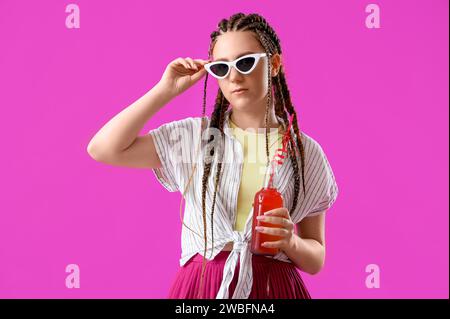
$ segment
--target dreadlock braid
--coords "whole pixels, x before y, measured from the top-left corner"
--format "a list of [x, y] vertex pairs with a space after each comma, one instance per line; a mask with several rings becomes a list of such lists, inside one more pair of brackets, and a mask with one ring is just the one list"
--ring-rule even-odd
[[[305, 153], [302, 138], [301, 140], [300, 130], [298, 124], [297, 114], [292, 103], [289, 90], [286, 82], [286, 78], [283, 70], [279, 74], [278, 78], [280, 90], [279, 91], [283, 100], [283, 101], [287, 101], [285, 107], [288, 113], [293, 116], [293, 127], [294, 131], [301, 157], [301, 167], [303, 187], [304, 191], [304, 195], [306, 196], [305, 178], [304, 177]], [[297, 166], [297, 163], [293, 163], [293, 165]], [[297, 190], [293, 192], [297, 195]], [[295, 195], [294, 200], [298, 197]]]
[[[200, 290], [202, 286], [206, 262], [205, 258], [207, 249], [206, 215], [206, 198], [207, 182], [211, 172], [211, 160], [205, 163], [202, 181], [202, 212], [204, 228], [204, 239], [205, 247], [204, 245], [203, 264], [200, 285]], [[214, 110], [211, 117], [210, 128], [216, 128], [220, 130], [223, 138], [223, 120], [224, 114], [229, 105], [220, 89], [219, 90], [216, 99]], [[211, 214], [212, 249], [213, 252], [214, 244], [213, 230], [214, 228], [214, 211], [216, 199], [217, 188], [222, 166], [222, 161], [220, 160], [217, 166], [217, 171], [215, 179], [215, 184]], [[214, 155], [224, 153], [219, 150], [216, 150], [216, 145], [219, 149], [221, 144], [214, 141], [213, 145], [210, 149], [208, 156], [216, 156]], [[210, 135], [207, 144], [211, 143], [214, 139], [214, 135]], [[204, 91], [204, 95], [206, 95], [206, 91]], [[201, 292], [199, 294], [201, 297]]]
[[[268, 121], [269, 115], [268, 115], [270, 108], [273, 94], [272, 93], [271, 74], [272, 66], [271, 68], [271, 63], [268, 63], [267, 74], [268, 83], [267, 88], [268, 86], [268, 95], [266, 107], [265, 112], [265, 129], [266, 127], [265, 133], [266, 151], [267, 163], [267, 167], [270, 163], [269, 145], [268, 132]], [[265, 49], [266, 52], [268, 57], [270, 56], [270, 51], [268, 42], [264, 36], [260, 31], [256, 29], [255, 31], [259, 37], [262, 44]]]

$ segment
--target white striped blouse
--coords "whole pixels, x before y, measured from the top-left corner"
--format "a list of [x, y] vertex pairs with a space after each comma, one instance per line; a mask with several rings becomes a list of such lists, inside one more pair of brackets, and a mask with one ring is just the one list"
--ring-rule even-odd
[[[167, 123], [149, 131], [154, 140], [157, 153], [162, 164], [160, 168], [152, 169], [157, 179], [168, 191], [185, 193], [185, 208], [183, 221], [190, 229], [182, 226], [180, 267], [197, 253], [203, 255], [204, 251], [203, 221], [201, 201], [202, 179], [204, 165], [202, 161], [208, 134], [201, 135], [201, 117], [189, 117], [184, 119]], [[251, 208], [243, 231], [234, 230], [237, 214], [237, 201], [243, 164], [243, 147], [233, 135], [228, 121], [231, 109], [225, 112], [224, 125], [224, 144], [221, 175], [216, 196], [216, 204], [214, 214], [214, 247], [212, 247], [211, 220], [211, 208], [214, 189], [214, 179], [217, 169], [217, 160], [212, 161], [211, 171], [206, 194], [207, 237], [207, 259], [212, 260], [228, 242], [233, 242], [233, 248], [225, 263], [222, 281], [216, 299], [229, 298], [229, 286], [233, 278], [238, 259], [241, 265], [237, 284], [232, 299], [248, 299], [252, 286], [252, 260], [250, 248], [253, 210]], [[337, 198], [338, 189], [335, 177], [325, 154], [318, 142], [302, 132], [304, 138], [306, 199], [303, 192], [301, 172], [300, 172], [300, 187], [297, 208], [292, 212], [294, 189], [293, 169], [290, 160], [285, 160], [274, 177], [274, 184], [285, 200], [285, 207], [289, 209], [292, 221], [297, 224], [304, 218], [320, 214], [330, 208]], [[280, 251], [277, 255], [265, 257], [273, 258], [286, 262], [292, 262], [284, 252]], [[206, 123], [209, 124], [210, 119], [206, 117]], [[191, 183], [187, 185], [191, 176]]]

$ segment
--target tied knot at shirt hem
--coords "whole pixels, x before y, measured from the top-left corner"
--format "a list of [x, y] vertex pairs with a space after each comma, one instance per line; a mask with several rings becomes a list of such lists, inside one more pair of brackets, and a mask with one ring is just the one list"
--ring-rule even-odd
[[233, 231], [232, 239], [230, 238], [233, 242], [233, 248], [225, 263], [222, 280], [216, 299], [229, 299], [229, 286], [234, 277], [235, 270], [239, 259], [240, 267], [238, 280], [233, 294], [232, 299], [248, 299], [251, 291], [253, 281], [252, 264], [252, 254], [250, 248], [250, 232], [245, 233], [237, 231]]
[[241, 241], [234, 241], [233, 244], [233, 249], [231, 250], [238, 252], [240, 252], [245, 249], [248, 244], [248, 243]]

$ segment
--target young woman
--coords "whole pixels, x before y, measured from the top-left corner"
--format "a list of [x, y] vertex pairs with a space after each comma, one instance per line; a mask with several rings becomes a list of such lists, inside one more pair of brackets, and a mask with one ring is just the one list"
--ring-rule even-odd
[[[299, 130], [297, 115], [291, 99], [282, 62], [280, 41], [272, 27], [259, 15], [238, 13], [219, 22], [218, 29], [212, 32], [208, 60], [185, 58], [178, 58], [169, 63], [160, 81], [146, 94], [107, 123], [94, 137], [87, 148], [89, 153], [95, 160], [116, 165], [150, 168], [164, 187], [171, 192], [180, 191], [186, 202], [183, 220], [181, 266], [172, 284], [168, 298], [311, 298], [298, 270], [314, 275], [322, 269], [325, 257], [325, 213], [336, 200], [338, 189], [333, 172], [322, 148], [317, 141]], [[269, 211], [261, 220], [278, 227], [261, 227], [258, 232], [280, 236], [281, 240], [265, 242], [264, 247], [278, 248], [278, 254], [271, 256], [252, 254], [251, 250], [253, 198], [265, 183], [268, 162], [277, 155], [281, 138], [288, 136], [286, 157], [279, 165], [274, 183], [283, 198], [284, 207]], [[144, 125], [162, 107], [196, 83], [204, 77], [203, 117], [190, 117], [164, 124], [143, 136], [137, 136]], [[209, 75], [217, 79], [219, 87], [211, 117], [206, 116], [206, 89]]]

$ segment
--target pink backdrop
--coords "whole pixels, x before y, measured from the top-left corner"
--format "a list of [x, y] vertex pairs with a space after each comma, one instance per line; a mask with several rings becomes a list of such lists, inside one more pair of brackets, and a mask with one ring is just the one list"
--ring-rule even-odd
[[[102, 125], [146, 92], [159, 80], [166, 65], [176, 57], [206, 58], [210, 35], [220, 19], [239, 11], [261, 13], [273, 25], [281, 40], [290, 90], [304, 130], [322, 145], [334, 170], [341, 194], [328, 214], [326, 225], [327, 258], [325, 267], [317, 276], [302, 274], [313, 298], [449, 298], [448, 167], [448, 101], [448, 1], [376, 1], [380, 8], [381, 28], [369, 29], [365, 24], [367, 1], [163, 1], [154, 6], [151, 1], [73, 1], [80, 7], [80, 29], [70, 29], [65, 26], [67, 0], [25, 1], [0, 0], [0, 132], [2, 139], [0, 209], [0, 298], [164, 298], [179, 266], [180, 246], [179, 193], [169, 193], [159, 184], [151, 171], [112, 166], [95, 162], [86, 152], [87, 143]], [[165, 122], [201, 114], [203, 80], [160, 111], [142, 130], [143, 134]], [[67, 288], [65, 284], [68, 264], [78, 264], [80, 271], [80, 288]], [[374, 263], [380, 268], [380, 288], [366, 288], [366, 267]], [[215, 87], [210, 85], [208, 92], [208, 113], [212, 110]]]

